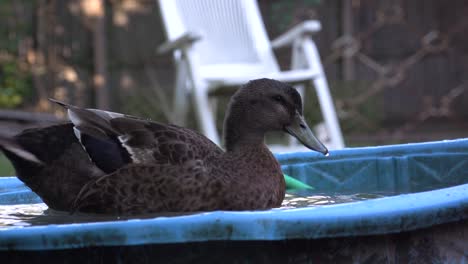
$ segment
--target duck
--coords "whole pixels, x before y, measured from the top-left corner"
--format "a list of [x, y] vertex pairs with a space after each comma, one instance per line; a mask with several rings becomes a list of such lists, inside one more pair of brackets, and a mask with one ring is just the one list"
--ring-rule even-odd
[[166, 124], [124, 114], [96, 109], [80, 108], [54, 99], [50, 100], [65, 108], [70, 122], [39, 128], [28, 129], [13, 137], [0, 137], [0, 148], [12, 163], [19, 179], [40, 197], [50, 209], [64, 211], [124, 216], [155, 213], [194, 212], [222, 210], [234, 211], [253, 210], [263, 210], [280, 207], [285, 195], [285, 183], [280, 165], [265, 143], [265, 134], [274, 131], [282, 131], [295, 137], [307, 148], [327, 155], [328, 150], [314, 135], [304, 118], [301, 96], [294, 87], [276, 80], [263, 78], [249, 81], [237, 90], [228, 103], [223, 129], [225, 148], [223, 149], [195, 130], [171, 124]]

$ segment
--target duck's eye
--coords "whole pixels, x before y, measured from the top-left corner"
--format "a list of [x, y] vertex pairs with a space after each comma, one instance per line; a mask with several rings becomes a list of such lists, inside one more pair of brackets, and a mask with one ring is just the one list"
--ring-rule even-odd
[[283, 97], [280, 95], [275, 95], [271, 98], [274, 100], [278, 102], [283, 103], [285, 101]]

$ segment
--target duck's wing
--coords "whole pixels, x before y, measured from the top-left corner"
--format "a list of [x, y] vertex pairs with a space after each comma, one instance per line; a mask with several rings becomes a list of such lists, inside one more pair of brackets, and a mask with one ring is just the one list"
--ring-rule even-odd
[[73, 205], [72, 212], [76, 211], [118, 215], [131, 215], [151, 213], [174, 212], [182, 212], [214, 210], [218, 208], [222, 202], [222, 186], [226, 186], [218, 177], [210, 177], [210, 171], [202, 160], [193, 160], [181, 166], [167, 164], [159, 165], [148, 165], [128, 166], [96, 180], [91, 181], [82, 188]]
[[1, 147], [5, 155], [11, 162], [15, 168], [17, 177], [36, 193], [40, 196], [43, 201], [51, 208], [57, 210], [69, 210], [76, 196], [84, 185], [92, 179], [105, 174], [91, 162], [87, 154], [73, 134], [73, 124], [67, 123], [65, 124], [59, 124], [41, 128], [33, 128], [25, 130], [21, 133], [11, 138], [3, 139], [4, 142], [0, 142]]
[[222, 151], [218, 146], [202, 135], [192, 130], [172, 125], [163, 124], [123, 114], [93, 109], [84, 109], [53, 100], [68, 109], [68, 115], [74, 126], [75, 133], [93, 162], [106, 173], [111, 173], [129, 164], [165, 164], [180, 165], [191, 160], [204, 159], [211, 155], [222, 153]]

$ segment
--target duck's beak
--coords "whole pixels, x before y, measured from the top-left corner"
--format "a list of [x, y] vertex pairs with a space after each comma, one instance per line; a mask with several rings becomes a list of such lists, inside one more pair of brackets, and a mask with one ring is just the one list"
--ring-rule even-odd
[[296, 138], [305, 146], [310, 149], [321, 153], [327, 155], [329, 150], [316, 138], [311, 130], [305, 121], [303, 116], [300, 113], [296, 112], [293, 122], [289, 125], [285, 127], [286, 132], [290, 134]]

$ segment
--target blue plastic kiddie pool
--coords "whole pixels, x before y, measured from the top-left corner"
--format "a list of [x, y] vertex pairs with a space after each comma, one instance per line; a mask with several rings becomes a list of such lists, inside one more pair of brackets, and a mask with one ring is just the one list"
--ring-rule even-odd
[[[0, 256], [7, 256], [11, 262], [32, 261], [39, 258], [76, 261], [109, 258], [113, 260], [152, 262], [156, 260], [170, 260], [174, 262], [209, 262], [250, 260], [268, 263], [281, 262], [335, 262], [343, 260], [359, 262], [410, 262], [414, 260], [436, 262], [468, 262], [468, 139], [388, 146], [346, 149], [334, 151], [327, 158], [313, 152], [276, 155], [285, 173], [316, 188], [314, 192], [322, 194], [385, 193], [391, 196], [357, 202], [292, 209], [276, 209], [265, 211], [234, 212], [220, 211], [186, 215], [85, 223], [37, 225], [26, 227], [9, 226], [0, 229]], [[28, 204], [42, 202], [38, 197], [14, 177], [0, 178], [0, 205]]]

